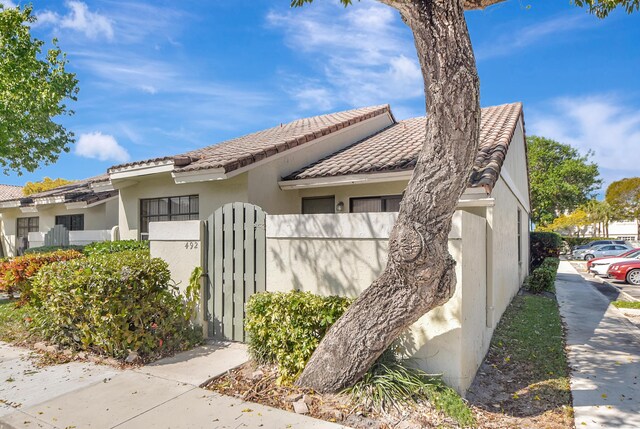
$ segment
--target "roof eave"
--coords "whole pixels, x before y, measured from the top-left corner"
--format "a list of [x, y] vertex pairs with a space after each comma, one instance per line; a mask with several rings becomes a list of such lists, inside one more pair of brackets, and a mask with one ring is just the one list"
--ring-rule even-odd
[[120, 167], [116, 167], [109, 169], [109, 175], [111, 182], [120, 180], [124, 180], [136, 177], [162, 173], [172, 172], [174, 168], [174, 163], [173, 159], [163, 160]]

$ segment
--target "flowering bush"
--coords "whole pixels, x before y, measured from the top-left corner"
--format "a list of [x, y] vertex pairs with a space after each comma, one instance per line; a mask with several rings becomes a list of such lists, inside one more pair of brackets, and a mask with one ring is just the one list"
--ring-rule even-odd
[[0, 291], [4, 291], [11, 297], [16, 290], [20, 293], [20, 298], [22, 302], [26, 302], [30, 300], [31, 296], [31, 280], [42, 267], [57, 262], [80, 258], [83, 257], [82, 253], [74, 250], [59, 250], [57, 251], [48, 253], [32, 254], [16, 257], [7, 261], [0, 263]]

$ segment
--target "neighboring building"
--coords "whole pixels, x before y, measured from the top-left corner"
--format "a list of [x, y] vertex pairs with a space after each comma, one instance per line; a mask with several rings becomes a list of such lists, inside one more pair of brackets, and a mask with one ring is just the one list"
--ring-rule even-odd
[[614, 238], [623, 239], [628, 241], [639, 242], [640, 240], [639, 232], [640, 230], [640, 226], [638, 220], [632, 221], [622, 221], [610, 222], [608, 226], [608, 233], [609, 237]]
[[630, 221], [612, 221], [604, 229], [603, 224], [593, 225], [591, 224], [577, 227], [568, 228], [555, 231], [563, 235], [580, 237], [607, 238], [613, 238], [625, 240], [634, 243], [640, 242], [639, 230], [640, 230], [637, 219]]
[[118, 221], [118, 206], [117, 191], [111, 186], [107, 174], [76, 182], [26, 197], [20, 193], [0, 201], [1, 230], [3, 252], [7, 256], [14, 256], [23, 252], [26, 248], [44, 246], [44, 236], [54, 225], [63, 225], [70, 233], [70, 244], [87, 244], [94, 241], [104, 241], [112, 238], [113, 230]]
[[[8, 185], [0, 185], [0, 204], [5, 201], [11, 200], [23, 197], [22, 187], [18, 186]], [[0, 245], [0, 257], [3, 258], [7, 256], [5, 243], [5, 239], [4, 230], [2, 229], [2, 234], [0, 235], [2, 239]], [[0, 222], [2, 221], [2, 213], [0, 213]], [[3, 225], [0, 223], [0, 229]]]

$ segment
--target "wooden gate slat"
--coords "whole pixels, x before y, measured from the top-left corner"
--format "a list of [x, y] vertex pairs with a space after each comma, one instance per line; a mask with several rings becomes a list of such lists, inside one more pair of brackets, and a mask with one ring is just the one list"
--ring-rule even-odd
[[266, 213], [260, 208], [256, 206], [256, 225], [255, 234], [256, 242], [255, 261], [256, 283], [256, 292], [264, 292], [266, 289]]
[[224, 296], [223, 292], [224, 282], [223, 274], [224, 272], [223, 263], [224, 257], [223, 246], [224, 242], [223, 227], [223, 211], [220, 209], [214, 213], [214, 236], [212, 240], [214, 260], [213, 265], [214, 269], [213, 278], [214, 280], [213, 285], [214, 289], [213, 293], [214, 299], [214, 328], [213, 333], [216, 338], [223, 338], [224, 333], [222, 328], [223, 324], [224, 306]]
[[215, 317], [216, 314], [214, 304], [215, 300], [214, 291], [216, 291], [215, 284], [215, 279], [216, 269], [214, 265], [215, 258], [214, 253], [215, 245], [214, 241], [216, 236], [215, 231], [215, 215], [213, 214], [208, 217], [207, 226], [207, 231], [208, 231], [205, 242], [207, 247], [205, 266], [205, 271], [207, 284], [205, 288], [206, 311], [205, 320], [207, 324], [207, 332], [209, 336], [213, 336], [217, 334], [216, 320]]
[[[245, 279], [244, 283], [245, 293], [245, 302], [248, 301], [249, 297], [256, 292], [255, 285], [255, 231], [256, 207], [247, 205], [245, 209], [245, 237], [244, 250], [245, 272]], [[247, 339], [243, 329], [243, 341]]]
[[243, 341], [244, 321], [244, 304], [245, 300], [244, 279], [244, 247], [245, 217], [244, 215], [245, 207], [244, 203], [234, 203], [234, 221], [233, 225], [234, 233], [234, 251], [233, 255], [234, 267], [234, 309], [233, 307], [234, 321], [233, 340], [238, 341]]
[[223, 311], [223, 334], [225, 338], [232, 339], [233, 335], [233, 248], [234, 244], [233, 237], [233, 204], [223, 206], [223, 229], [224, 238], [223, 253], [223, 264], [224, 268], [223, 281], [224, 306]]

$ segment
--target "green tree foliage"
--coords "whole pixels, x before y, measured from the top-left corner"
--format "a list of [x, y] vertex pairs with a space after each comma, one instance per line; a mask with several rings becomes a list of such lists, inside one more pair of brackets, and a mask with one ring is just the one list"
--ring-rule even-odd
[[[612, 208], [615, 220], [627, 220], [634, 219], [640, 221], [640, 177], [633, 178], [627, 178], [611, 183], [607, 189], [606, 194], [606, 200]], [[638, 228], [640, 233], [640, 223]]]
[[62, 178], [52, 179], [46, 176], [42, 181], [38, 182], [27, 182], [23, 188], [23, 194], [26, 196], [46, 191], [62, 186], [73, 183], [74, 182]]
[[536, 224], [545, 225], [552, 223], [555, 218], [565, 211], [572, 211], [592, 198], [593, 194], [600, 186], [598, 166], [589, 160], [592, 154], [581, 155], [574, 147], [549, 139], [530, 135], [527, 139], [528, 155], [532, 204], [532, 219]]
[[74, 140], [73, 134], [52, 119], [57, 116], [74, 114], [63, 102], [68, 99], [75, 101], [78, 90], [75, 74], [66, 72], [67, 57], [59, 48], [54, 38], [52, 48], [43, 54], [44, 42], [31, 37], [30, 26], [36, 21], [30, 6], [4, 9], [0, 4], [0, 163], [5, 174], [14, 171], [20, 174], [25, 170], [33, 171], [41, 164], [48, 164], [56, 161], [60, 153], [69, 150], [69, 146]]
[[590, 12], [591, 13], [601, 18], [605, 17], [616, 8], [620, 7], [624, 9], [627, 13], [631, 13], [640, 10], [640, 0], [574, 0], [574, 2], [577, 6], [584, 7], [588, 7]]

